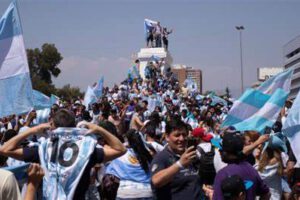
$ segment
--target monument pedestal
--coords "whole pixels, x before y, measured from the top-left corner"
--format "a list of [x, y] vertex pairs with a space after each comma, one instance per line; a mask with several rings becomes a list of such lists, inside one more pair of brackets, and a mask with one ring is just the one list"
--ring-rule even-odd
[[151, 57], [153, 56], [161, 58], [159, 59], [164, 59], [165, 63], [165, 67], [170, 68], [173, 61], [173, 59], [169, 52], [164, 49], [166, 48], [141, 48], [137, 56], [140, 62], [139, 72], [141, 77], [144, 79], [145, 79], [145, 73], [144, 75], [145, 69], [145, 68], [150, 60], [151, 62]]

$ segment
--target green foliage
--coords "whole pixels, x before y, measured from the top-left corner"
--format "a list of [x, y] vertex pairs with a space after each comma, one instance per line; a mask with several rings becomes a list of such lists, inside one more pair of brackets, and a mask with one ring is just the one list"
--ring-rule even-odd
[[80, 99], [83, 95], [83, 94], [78, 87], [71, 87], [70, 84], [68, 84], [66, 85], [61, 88], [56, 90], [56, 92], [57, 96], [58, 96], [64, 99], [64, 100], [71, 101], [69, 100], [74, 99], [80, 97]]
[[44, 44], [43, 44], [41, 49], [37, 48], [33, 49], [27, 49], [27, 55], [30, 72], [31, 75], [33, 88], [38, 90], [42, 92], [47, 95], [49, 95], [55, 91], [55, 87], [52, 83], [52, 76], [56, 77], [60, 74], [61, 70], [57, 67], [63, 58], [59, 52], [58, 51], [54, 44], [50, 44], [46, 43]]
[[27, 55], [30, 72], [32, 83], [33, 88], [49, 96], [52, 94], [62, 97], [66, 100], [70, 100], [72, 98], [76, 98], [83, 95], [78, 87], [71, 87], [70, 84], [66, 85], [60, 89], [55, 87], [52, 83], [52, 77], [58, 77], [61, 71], [58, 66], [60, 62], [61, 62], [63, 58], [60, 53], [57, 49], [54, 44], [46, 43], [42, 45], [41, 49], [37, 48], [33, 49], [27, 49]]

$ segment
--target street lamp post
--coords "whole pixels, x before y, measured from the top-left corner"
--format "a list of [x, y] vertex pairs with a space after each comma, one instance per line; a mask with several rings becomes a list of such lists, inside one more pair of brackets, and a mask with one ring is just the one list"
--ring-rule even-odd
[[240, 41], [240, 54], [241, 70], [241, 92], [242, 94], [244, 90], [243, 75], [243, 58], [242, 43], [242, 31], [245, 29], [244, 26], [236, 26], [235, 28], [239, 31]]

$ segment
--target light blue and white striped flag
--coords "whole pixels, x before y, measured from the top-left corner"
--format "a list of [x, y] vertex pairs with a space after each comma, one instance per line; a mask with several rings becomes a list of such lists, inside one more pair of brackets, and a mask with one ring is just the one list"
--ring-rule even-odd
[[86, 110], [88, 110], [89, 106], [89, 104], [95, 103], [97, 100], [97, 98], [95, 94], [93, 89], [89, 86], [88, 87], [84, 97], [84, 105], [86, 106]]
[[60, 98], [53, 94], [52, 93], [50, 99], [51, 105], [55, 104], [59, 105], [59, 102]]
[[229, 105], [228, 104], [227, 101], [222, 98], [218, 96], [213, 93], [211, 93], [207, 96], [212, 99], [211, 105], [214, 106], [217, 104], [221, 104], [225, 106]]
[[145, 19], [144, 22], [144, 26], [145, 38], [147, 38], [148, 33], [152, 31], [155, 26], [157, 25], [157, 21], [154, 21], [149, 19]]
[[103, 90], [104, 81], [104, 77], [102, 76], [96, 85], [93, 89], [94, 91], [94, 93], [98, 99], [99, 98], [102, 96]]
[[20, 114], [27, 113], [33, 106], [33, 100], [32, 87], [30, 77], [29, 70], [23, 38], [22, 34], [22, 30], [20, 20], [18, 13], [16, 2], [11, 3], [6, 11], [0, 20], [0, 95], [0, 117], [6, 116], [14, 114]]
[[46, 108], [50, 108], [51, 106], [50, 98], [44, 94], [36, 90], [33, 90], [34, 102], [34, 109], [37, 110], [41, 110]]
[[282, 131], [284, 136], [285, 135], [288, 139], [289, 141], [293, 152], [298, 162], [300, 161], [300, 144], [299, 146], [300, 140], [300, 91], [297, 95], [296, 99], [295, 99], [286, 119], [283, 125]]
[[280, 73], [261, 84], [258, 88], [254, 89], [247, 89], [239, 99], [235, 101], [225, 120], [222, 125], [223, 127], [232, 126], [236, 128], [236, 130], [243, 131], [250, 130], [254, 130], [262, 133], [266, 127], [272, 127], [276, 120], [281, 109], [284, 105], [290, 91], [291, 77], [293, 73], [293, 69], [289, 69]]

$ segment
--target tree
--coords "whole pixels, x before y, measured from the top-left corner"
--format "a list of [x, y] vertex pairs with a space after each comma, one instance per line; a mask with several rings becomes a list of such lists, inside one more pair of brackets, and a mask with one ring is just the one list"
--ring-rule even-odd
[[56, 92], [57, 96], [58, 96], [64, 99], [65, 100], [70, 101], [72, 99], [79, 98], [77, 97], [82, 97], [83, 95], [83, 94], [78, 87], [71, 87], [70, 84], [68, 84], [64, 86], [60, 89], [57, 89]]
[[38, 90], [42, 92], [47, 95], [51, 95], [50, 94], [55, 92], [55, 87], [52, 83], [52, 76], [56, 77], [60, 74], [61, 70], [57, 67], [63, 58], [59, 52], [58, 51], [54, 44], [50, 44], [46, 43], [44, 44], [43, 44], [41, 49], [37, 48], [33, 49], [27, 49], [27, 55], [30, 72], [31, 75], [33, 88]]

